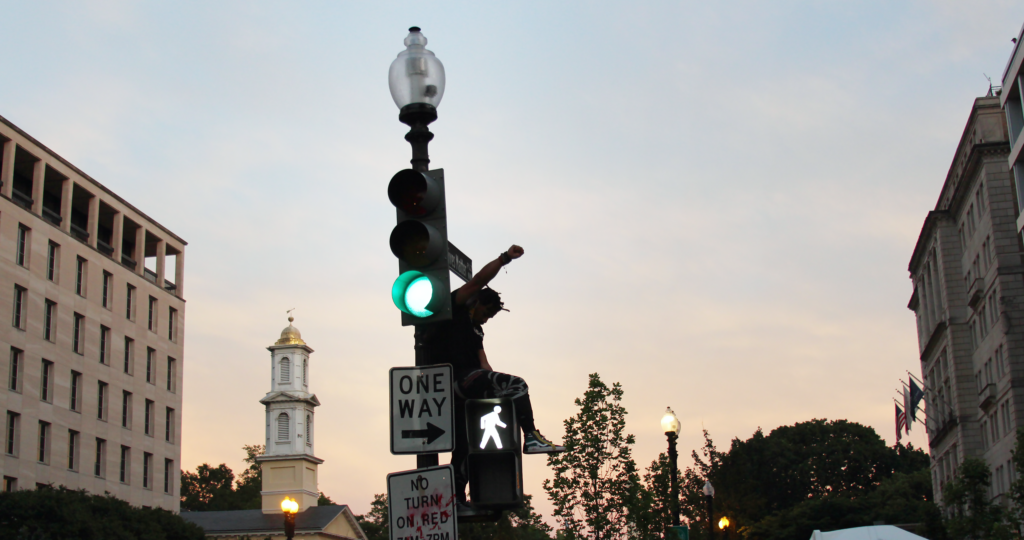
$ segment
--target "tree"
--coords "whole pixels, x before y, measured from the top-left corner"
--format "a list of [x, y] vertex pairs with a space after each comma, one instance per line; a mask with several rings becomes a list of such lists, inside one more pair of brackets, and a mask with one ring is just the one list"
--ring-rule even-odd
[[356, 520], [366, 535], [368, 540], [389, 540], [389, 508], [387, 494], [376, 494], [371, 504], [370, 510], [367, 514], [355, 516]]
[[236, 507], [236, 499], [233, 487], [234, 475], [230, 468], [223, 464], [215, 468], [205, 463], [198, 466], [195, 473], [183, 471], [181, 478], [181, 511], [212, 511], [241, 509]]
[[[671, 482], [671, 467], [666, 453], [660, 453], [657, 460], [653, 461], [644, 474], [642, 487], [636, 503], [638, 507], [647, 510], [636, 512], [636, 523], [637, 535], [642, 538], [661, 538], [667, 526], [671, 525], [673, 521], [672, 511]], [[677, 477], [684, 480], [683, 475], [677, 470]]]
[[693, 451], [694, 465], [683, 473], [682, 513], [690, 525], [691, 539], [700, 540], [707, 538], [708, 525], [706, 503], [701, 489], [709, 478], [715, 487], [715, 517], [728, 516], [736, 530], [751, 540], [809, 537], [814, 529], [826, 530], [872, 524], [876, 521], [925, 523], [934, 530], [941, 530], [937, 509], [931, 501], [931, 487], [928, 456], [912, 446], [888, 447], [872, 428], [843, 420], [829, 421], [820, 419], [777, 428], [766, 436], [760, 429], [747, 441], [733, 440], [728, 452], [718, 452], [707, 431], [701, 455]]
[[580, 409], [578, 414], [565, 421], [565, 453], [548, 455], [548, 464], [554, 471], [554, 480], [545, 480], [544, 489], [555, 506], [554, 515], [561, 527], [560, 534], [568, 540], [575, 540], [590, 537], [605, 539], [622, 536], [635, 529], [640, 487], [639, 476], [631, 454], [631, 446], [635, 443], [633, 435], [624, 434], [626, 410], [621, 405], [623, 390], [618, 382], [609, 387], [595, 373], [590, 375], [588, 388], [582, 399], [576, 398], [575, 403]]
[[165, 540], [203, 540], [203, 529], [166, 510], [134, 507], [128, 503], [110, 496], [91, 495], [82, 490], [71, 490], [62, 486], [58, 488], [41, 487], [36, 489], [0, 493], [0, 538], [16, 540], [45, 540], [71, 538], [83, 540], [121, 540], [142, 539]]
[[1005, 512], [1001, 506], [991, 501], [988, 495], [991, 478], [991, 473], [986, 463], [981, 459], [971, 457], [963, 459], [953, 479], [943, 487], [943, 503], [951, 514], [945, 521], [946, 528], [952, 540], [963, 540], [967, 539], [980, 540], [997, 540], [1008, 539], [1014, 536], [1004, 520]]
[[498, 521], [494, 523], [479, 523], [459, 524], [459, 540], [550, 540], [552, 528], [543, 521], [540, 515], [536, 514], [531, 502], [532, 495], [524, 495], [524, 505], [516, 510], [504, 511]]
[[243, 461], [247, 464], [247, 468], [241, 472], [236, 481], [235, 490], [236, 502], [235, 506], [239, 509], [262, 509], [262, 469], [256, 458], [264, 454], [265, 449], [264, 445], [244, 445], [242, 449], [247, 453]]
[[319, 492], [319, 498], [318, 496], [317, 506], [327, 506], [336, 505], [336, 503], [328, 496], [322, 492]]

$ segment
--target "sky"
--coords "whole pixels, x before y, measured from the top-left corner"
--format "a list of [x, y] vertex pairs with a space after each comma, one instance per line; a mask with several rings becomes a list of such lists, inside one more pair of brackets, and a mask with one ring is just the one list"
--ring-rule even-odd
[[[264, 410], [258, 401], [270, 389], [270, 354], [291, 309], [312, 354], [311, 385], [318, 398], [316, 443], [322, 492], [362, 514], [391, 472], [415, 468], [414, 458], [388, 452], [388, 369], [413, 364], [412, 328], [403, 327], [388, 294], [398, 266], [387, 245], [395, 214], [386, 196], [387, 182], [411, 157], [386, 76], [410, 26], [419, 25], [446, 70], [447, 84], [430, 148], [432, 167], [446, 169], [449, 238], [480, 267], [514, 243], [526, 250], [492, 282], [511, 310], [486, 324], [486, 350], [492, 367], [527, 379], [540, 431], [559, 442], [592, 373], [622, 385], [636, 462], [645, 469], [667, 446], [658, 421], [669, 405], [681, 419], [681, 467], [707, 430], [720, 449], [762, 430], [817, 418], [846, 419], [874, 427], [889, 444], [895, 443], [892, 397], [907, 371], [920, 372], [907, 266], [926, 213], [934, 205], [975, 98], [988, 92], [987, 74], [998, 84], [1024, 17], [1021, 2], [596, 2], [92, 1], [2, 2], [0, 114], [187, 241], [182, 467], [224, 463], [240, 471], [244, 445], [264, 442]], [[525, 456], [525, 489], [550, 522], [551, 506], [540, 484], [551, 475], [543, 457]], [[927, 448], [923, 425], [915, 426], [908, 440]]]

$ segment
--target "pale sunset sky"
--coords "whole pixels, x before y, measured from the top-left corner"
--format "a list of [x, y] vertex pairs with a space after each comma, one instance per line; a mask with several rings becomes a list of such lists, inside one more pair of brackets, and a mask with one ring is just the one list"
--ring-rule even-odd
[[[682, 467], [707, 428], [717, 444], [813, 418], [847, 419], [874, 427], [890, 444], [895, 443], [892, 399], [907, 370], [920, 371], [907, 265], [923, 220], [936, 200], [974, 99], [988, 92], [987, 74], [998, 84], [1024, 17], [1022, 2], [550, 2], [4, 1], [0, 29], [0, 114], [187, 241], [182, 467], [191, 470], [203, 462], [242, 469], [242, 445], [264, 442], [263, 397], [270, 385], [269, 352], [294, 307], [297, 326], [312, 349], [311, 385], [318, 398], [316, 445], [322, 492], [364, 514], [389, 473], [414, 468], [414, 459], [388, 453], [388, 369], [413, 364], [412, 328], [402, 327], [389, 295], [398, 266], [387, 245], [395, 214], [385, 194], [390, 176], [409, 165], [410, 150], [387, 86], [387, 71], [411, 25], [420, 26], [448, 75], [431, 146], [432, 165], [446, 170], [450, 238], [480, 267], [515, 242], [527, 251], [492, 282], [510, 309], [486, 325], [486, 349], [494, 369], [522, 375], [530, 384], [539, 429], [558, 442], [591, 373], [622, 384], [636, 461], [644, 469], [667, 446], [658, 421], [668, 405], [682, 418]], [[525, 456], [526, 490], [550, 522], [551, 505], [540, 485], [550, 474], [543, 457]], [[908, 440], [927, 447], [923, 426], [916, 425]]]

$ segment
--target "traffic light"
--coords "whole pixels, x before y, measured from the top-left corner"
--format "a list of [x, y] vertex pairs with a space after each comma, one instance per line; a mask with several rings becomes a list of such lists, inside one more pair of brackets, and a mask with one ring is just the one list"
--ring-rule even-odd
[[390, 235], [390, 249], [399, 260], [399, 276], [392, 286], [392, 300], [402, 312], [402, 326], [444, 321], [451, 318], [450, 288], [444, 176], [443, 168], [426, 173], [405, 169], [395, 174], [388, 185], [388, 197], [397, 210], [397, 224]]
[[507, 398], [466, 400], [466, 422], [468, 441], [467, 469], [469, 482], [470, 498], [475, 506], [485, 509], [512, 509], [521, 507], [524, 501], [521, 460], [521, 443], [512, 400]]

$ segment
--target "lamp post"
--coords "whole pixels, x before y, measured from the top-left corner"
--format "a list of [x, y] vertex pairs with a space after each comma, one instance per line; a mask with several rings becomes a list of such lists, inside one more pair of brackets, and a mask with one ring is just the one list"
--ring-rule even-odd
[[668, 440], [668, 453], [670, 465], [670, 493], [671, 503], [670, 510], [672, 514], [672, 526], [676, 527], [680, 526], [679, 510], [679, 498], [677, 468], [677, 441], [681, 426], [679, 420], [669, 406], [661, 420], [661, 426]]
[[703, 488], [703, 492], [707, 503], [709, 539], [714, 540], [713, 505], [713, 499], [715, 491], [709, 479], [707, 480]]
[[298, 510], [298, 503], [289, 497], [286, 497], [281, 503], [281, 507], [284, 514], [284, 521], [285, 535], [288, 540], [293, 540], [295, 532], [295, 521], [296, 513]]
[[719, 529], [722, 530], [723, 538], [729, 538], [729, 533], [728, 528], [730, 525], [730, 521], [727, 516], [723, 516], [718, 523]]
[[[404, 136], [412, 148], [411, 168], [421, 173], [429, 173], [429, 162], [428, 145], [433, 137], [427, 126], [437, 118], [437, 107], [442, 99], [445, 87], [445, 74], [443, 65], [433, 52], [426, 49], [427, 39], [421, 32], [420, 27], [409, 28], [409, 34], [404, 40], [406, 49], [400, 52], [389, 68], [388, 82], [391, 95], [396, 105], [400, 109], [399, 120], [409, 126], [411, 130]], [[422, 325], [416, 325], [414, 337], [415, 365], [420, 366], [429, 363], [424, 354]], [[437, 466], [439, 462], [438, 453], [417, 454], [417, 468]]]
[[399, 120], [411, 127], [405, 138], [412, 146], [413, 156], [411, 160], [412, 168], [420, 172], [427, 172], [429, 167], [428, 144], [433, 137], [427, 126], [437, 118], [437, 107], [443, 96], [445, 85], [445, 74], [443, 65], [432, 52], [426, 49], [427, 39], [418, 27], [411, 27], [404, 41], [406, 47], [391, 64], [389, 71], [389, 88], [392, 96], [400, 111]]

